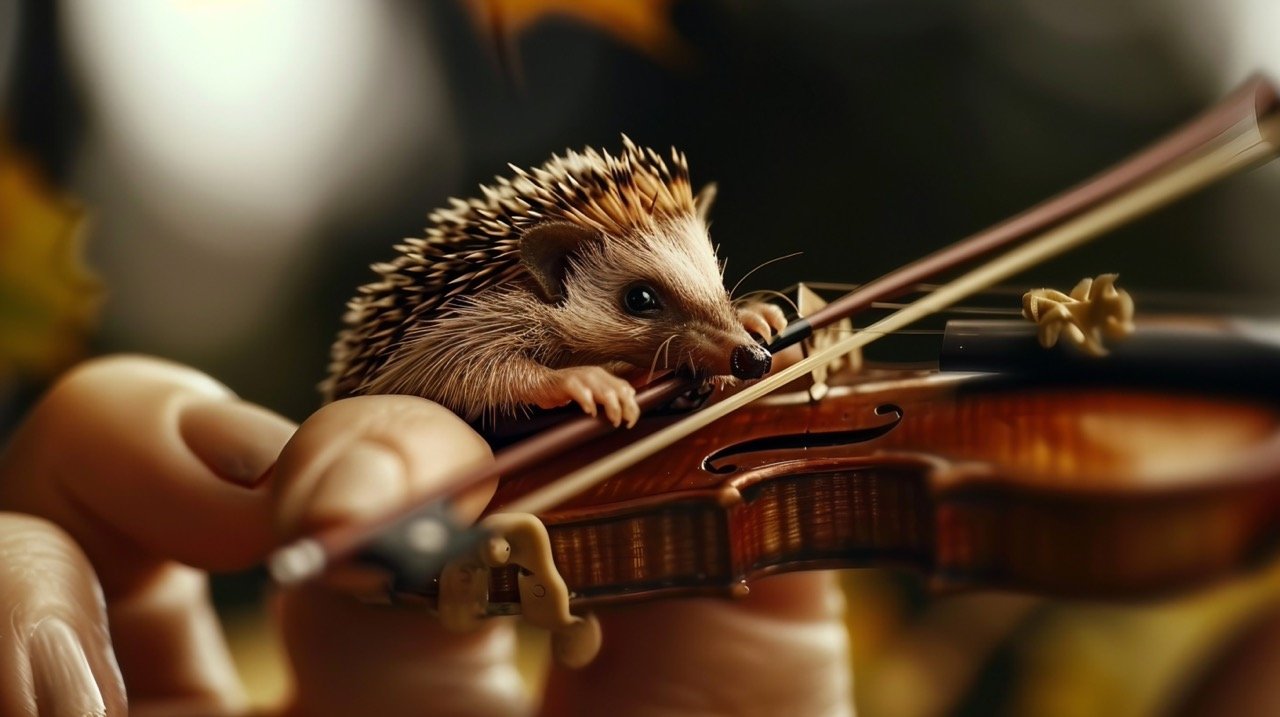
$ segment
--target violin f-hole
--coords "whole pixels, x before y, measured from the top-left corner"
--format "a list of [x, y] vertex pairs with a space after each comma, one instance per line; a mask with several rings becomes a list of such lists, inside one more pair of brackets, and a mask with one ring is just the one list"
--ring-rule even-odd
[[872, 441], [891, 432], [903, 419], [903, 410], [895, 404], [882, 404], [873, 409], [876, 416], [892, 415], [892, 419], [878, 426], [839, 431], [811, 432], [777, 435], [743, 441], [729, 445], [710, 454], [703, 460], [702, 469], [716, 475], [729, 475], [739, 468], [733, 463], [721, 462], [734, 457], [756, 452], [798, 450], [844, 446]]

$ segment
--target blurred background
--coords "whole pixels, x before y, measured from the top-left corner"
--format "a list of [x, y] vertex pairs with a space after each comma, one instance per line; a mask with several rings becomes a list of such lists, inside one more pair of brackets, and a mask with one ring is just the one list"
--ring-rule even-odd
[[[803, 281], [861, 282], [1000, 220], [1116, 161], [1208, 104], [1257, 69], [1280, 75], [1280, 4], [1264, 0], [356, 0], [315, 3], [302, 0], [0, 0], [0, 388], [8, 427], [53, 375], [81, 356], [114, 351], [148, 352], [212, 373], [246, 398], [300, 420], [312, 410], [344, 303], [399, 238], [421, 233], [428, 212], [515, 164], [529, 166], [566, 147], [618, 147], [622, 131], [643, 144], [687, 151], [695, 183], [719, 182], [712, 233], [728, 260], [729, 284], [766, 259], [803, 252], [754, 273], [743, 288], [776, 288]], [[1123, 606], [1049, 602], [1005, 594], [934, 599], [917, 579], [889, 572], [864, 570], [847, 577], [860, 715], [1150, 715], [1175, 713], [1273, 605], [1280, 578], [1270, 574], [1155, 605]], [[1035, 272], [1022, 283], [1070, 288], [1080, 277], [1116, 270], [1134, 294], [1157, 291], [1265, 311], [1280, 302], [1280, 166], [1273, 165], [1227, 182]], [[243, 648], [239, 655], [263, 696], [280, 688], [273, 655], [256, 637], [258, 578], [220, 580], [216, 588]]]

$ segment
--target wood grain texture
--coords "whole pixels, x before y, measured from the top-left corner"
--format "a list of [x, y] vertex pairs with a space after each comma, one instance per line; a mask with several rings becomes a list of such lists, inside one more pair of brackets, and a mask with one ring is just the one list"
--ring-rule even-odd
[[[903, 565], [923, 570], [944, 586], [985, 585], [1078, 596], [1144, 596], [1219, 576], [1265, 553], [1274, 541], [1280, 509], [1280, 408], [1262, 399], [1084, 383], [868, 370], [848, 377], [819, 403], [794, 392], [757, 403], [544, 515], [557, 563], [579, 607], [669, 595], [744, 594], [750, 580], [777, 572], [824, 567]], [[504, 480], [490, 511], [574, 466], [559, 463]], [[706, 457], [767, 438], [774, 443], [766, 450], [732, 453], [715, 464], [721, 472], [707, 470]], [[612, 448], [608, 439], [587, 446], [572, 462], [584, 462]], [[495, 575], [493, 601], [515, 603], [517, 596]], [[822, 446], [821, 435], [850, 433], [856, 442]]]

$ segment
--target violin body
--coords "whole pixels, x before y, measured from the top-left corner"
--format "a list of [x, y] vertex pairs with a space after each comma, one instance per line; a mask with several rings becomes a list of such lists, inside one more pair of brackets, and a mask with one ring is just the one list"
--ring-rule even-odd
[[[827, 376], [824, 396], [801, 383], [754, 403], [543, 515], [555, 564], [577, 608], [671, 596], [747, 594], [752, 579], [792, 570], [873, 566], [912, 566], [945, 587], [1002, 587], [1055, 595], [1130, 598], [1168, 591], [1224, 575], [1268, 554], [1280, 524], [1280, 392], [1269, 371], [1280, 362], [1280, 350], [1234, 335], [1227, 328], [1190, 325], [1145, 329], [1107, 358], [1084, 361], [1065, 349], [1045, 353], [1025, 326], [950, 329], [942, 360], [967, 372], [850, 366]], [[490, 513], [635, 436], [623, 434], [596, 440], [565, 461], [506, 477], [490, 505]], [[517, 567], [494, 569], [488, 597], [493, 613], [518, 612]], [[980, 373], [984, 350], [1004, 362], [1021, 352], [1030, 360]], [[676, 417], [643, 422], [636, 431], [655, 431]]]

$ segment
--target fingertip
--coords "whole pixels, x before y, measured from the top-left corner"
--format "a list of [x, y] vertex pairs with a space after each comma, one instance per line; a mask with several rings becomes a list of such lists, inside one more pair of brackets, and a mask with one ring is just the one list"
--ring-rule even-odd
[[[293, 538], [301, 531], [362, 519], [382, 513], [427, 490], [432, 490], [493, 458], [487, 443], [460, 418], [437, 404], [411, 396], [381, 395], [351, 398], [329, 404], [305, 421], [281, 454], [274, 478], [277, 524], [283, 538]], [[469, 512], [482, 495], [486, 503], [492, 484], [473, 489], [458, 500]]]
[[285, 516], [286, 522], [282, 527], [287, 534], [313, 531], [325, 526], [357, 521], [386, 511], [403, 502], [408, 496], [408, 482], [404, 460], [398, 455], [382, 446], [361, 442], [351, 446], [321, 474], [314, 492], [306, 502], [299, 505], [296, 514]]
[[94, 570], [76, 542], [54, 523], [34, 516], [0, 512], [0, 564], [0, 613], [7, 619], [0, 644], [0, 714], [45, 714], [123, 714], [126, 707], [124, 687], [107, 627], [105, 605]]
[[608, 401], [605, 407], [607, 418], [614, 427], [618, 427], [622, 421], [622, 408], [616, 396], [611, 396]]
[[118, 354], [89, 359], [78, 364], [59, 379], [49, 397], [67, 397], [72, 405], [81, 405], [85, 399], [103, 393], [103, 388], [115, 388], [154, 384], [177, 386], [190, 393], [213, 399], [233, 397], [233, 392], [225, 385], [208, 375], [188, 366], [154, 357], [137, 354]]
[[80, 637], [63, 619], [53, 617], [40, 621], [28, 639], [30, 661], [36, 701], [41, 713], [58, 716], [107, 715], [107, 704]]

